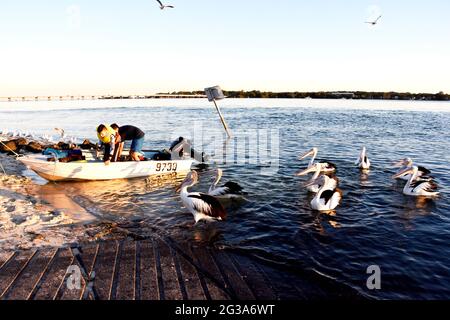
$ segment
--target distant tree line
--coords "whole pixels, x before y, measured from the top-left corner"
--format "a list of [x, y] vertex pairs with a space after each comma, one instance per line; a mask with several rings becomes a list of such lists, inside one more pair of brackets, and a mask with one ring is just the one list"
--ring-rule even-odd
[[[224, 94], [229, 98], [298, 98], [329, 99], [340, 99], [344, 98], [349, 99], [367, 99], [390, 100], [416, 100], [439, 101], [450, 101], [450, 95], [443, 92], [435, 93], [436, 94], [428, 93], [392, 92], [376, 92], [354, 91], [348, 91], [344, 92], [340, 91], [333, 92], [329, 91], [309, 92], [271, 92], [255, 90], [249, 91], [233, 91], [223, 90]], [[194, 95], [204, 94], [204, 91], [180, 91], [176, 92], [172, 92], [171, 94]]]

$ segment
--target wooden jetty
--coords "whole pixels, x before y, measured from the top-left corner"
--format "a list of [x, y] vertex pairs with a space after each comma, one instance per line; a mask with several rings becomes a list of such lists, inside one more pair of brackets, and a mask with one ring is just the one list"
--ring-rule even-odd
[[53, 96], [20, 96], [4, 97], [0, 97], [0, 102], [19, 102], [42, 101], [62, 101], [85, 100], [93, 100], [116, 99], [196, 99], [200, 98], [202, 99], [206, 98], [206, 95], [198, 94], [154, 94], [150, 95], [116, 95], [118, 96], [110, 95], [75, 95]]
[[[275, 266], [238, 252], [214, 249], [208, 247], [176, 243], [170, 239], [154, 237], [149, 239], [137, 241], [128, 240], [116, 241], [107, 241], [63, 248], [54, 248], [14, 252], [0, 261], [0, 300], [78, 300], [82, 299], [97, 300], [246, 300], [339, 299], [361, 299], [361, 296], [346, 287], [338, 286], [327, 279], [318, 280], [291, 270], [281, 270]], [[68, 270], [72, 266], [81, 272], [80, 285], [74, 288], [67, 285], [71, 274]]]

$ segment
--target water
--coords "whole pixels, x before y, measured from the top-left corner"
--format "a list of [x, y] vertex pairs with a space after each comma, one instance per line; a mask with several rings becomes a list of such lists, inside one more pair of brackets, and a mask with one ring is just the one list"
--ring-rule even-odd
[[[101, 220], [130, 221], [130, 229], [141, 234], [160, 233], [182, 241], [194, 241], [210, 245], [242, 249], [259, 257], [287, 266], [311, 270], [354, 288], [366, 295], [378, 298], [449, 299], [450, 295], [449, 249], [450, 231], [450, 153], [450, 103], [325, 100], [244, 100], [222, 100], [223, 112], [231, 128], [280, 129], [279, 169], [270, 176], [262, 175], [260, 166], [253, 164], [216, 164], [225, 170], [223, 181], [238, 181], [248, 192], [248, 201], [228, 205], [229, 218], [226, 222], [194, 227], [192, 217], [182, 206], [174, 188], [180, 183], [178, 178], [80, 183], [62, 183], [58, 185]], [[199, 100], [153, 100], [149, 101], [96, 101], [18, 104], [0, 104], [0, 122], [2, 127], [49, 134], [55, 126], [64, 128], [68, 134], [83, 138], [95, 138], [95, 127], [101, 122], [137, 125], [146, 131], [146, 148], [164, 148], [179, 135], [191, 137], [194, 121], [202, 121], [204, 130], [221, 129], [217, 115], [209, 104]], [[322, 214], [309, 210], [310, 197], [301, 186], [304, 179], [293, 175], [307, 164], [296, 159], [313, 146], [320, 148], [318, 158], [333, 161], [338, 167], [337, 174], [344, 197], [334, 216]], [[389, 178], [396, 172], [391, 162], [408, 156], [430, 169], [441, 187], [441, 196], [434, 200], [416, 199], [401, 194], [402, 184]], [[370, 292], [366, 287], [366, 268], [371, 265], [380, 265], [382, 290]], [[366, 175], [355, 169], [354, 162], [363, 144], [367, 147], [373, 169]], [[200, 184], [193, 189], [207, 191], [213, 166], [200, 171]]]

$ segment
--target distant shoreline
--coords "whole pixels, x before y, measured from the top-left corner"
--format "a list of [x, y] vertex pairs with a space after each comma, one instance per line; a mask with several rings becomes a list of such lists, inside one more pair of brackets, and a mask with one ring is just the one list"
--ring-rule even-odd
[[[429, 93], [381, 92], [351, 91], [330, 91], [308, 92], [270, 92], [254, 90], [252, 91], [224, 91], [225, 96], [231, 99], [235, 98], [272, 99], [339, 99], [362, 100], [392, 100], [415, 101], [450, 101], [450, 95], [443, 92], [433, 94]], [[76, 95], [54, 96], [32, 96], [0, 97], [0, 101], [5, 102], [53, 101], [91, 100], [107, 100], [152, 99], [205, 99], [204, 91], [178, 91], [180, 92], [160, 93], [152, 95]]]

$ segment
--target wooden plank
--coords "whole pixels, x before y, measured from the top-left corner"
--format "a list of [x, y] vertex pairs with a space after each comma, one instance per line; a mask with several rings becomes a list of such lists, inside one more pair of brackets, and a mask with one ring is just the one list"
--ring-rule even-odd
[[38, 290], [39, 290], [42, 283], [45, 278], [45, 277], [56, 257], [58, 253], [58, 249], [52, 249], [53, 253], [48, 261], [46, 265], [42, 270], [34, 286], [26, 298], [26, 300], [32, 300]]
[[115, 274], [116, 265], [117, 261], [118, 247], [118, 243], [115, 241], [109, 241], [100, 243], [97, 258], [94, 266], [95, 278], [94, 285], [98, 295], [98, 299], [103, 300], [109, 300], [111, 297], [113, 278]]
[[199, 270], [199, 266], [197, 266], [197, 260], [194, 256], [191, 249], [190, 245], [187, 243], [180, 243], [182, 244], [178, 244], [179, 251], [181, 256], [181, 252], [185, 258], [186, 259], [188, 259], [189, 263], [193, 266], [196, 272], [197, 277], [198, 277], [203, 294], [205, 296], [206, 300], [212, 300], [212, 298], [209, 292], [208, 286], [202, 272]]
[[243, 279], [241, 275], [232, 262], [226, 253], [220, 250], [216, 250], [212, 252], [209, 250], [211, 255], [216, 263], [220, 272], [228, 288], [229, 286], [232, 291], [238, 300], [256, 300], [251, 290]]
[[18, 252], [16, 252], [12, 252], [8, 253], [4, 253], [0, 254], [0, 273], [2, 269], [17, 253]]
[[39, 300], [51, 300], [55, 298], [59, 289], [62, 285], [68, 268], [73, 262], [73, 256], [68, 248], [63, 248], [58, 250], [50, 265], [47, 266], [47, 270], [42, 276], [35, 288], [31, 294], [29, 298]]
[[37, 251], [22, 251], [16, 255], [1, 269], [0, 278], [0, 299], [3, 299], [4, 296], [8, 291], [16, 279], [17, 279], [33, 257]]
[[183, 257], [179, 253], [175, 253], [177, 259], [180, 266], [180, 270], [182, 274], [182, 278], [185, 284], [187, 299], [192, 300], [205, 300], [206, 296], [201, 284], [199, 276], [195, 267]]
[[117, 276], [116, 283], [116, 288], [111, 298], [114, 300], [135, 300], [135, 284], [136, 262], [136, 247], [135, 242], [127, 241], [122, 243], [121, 247], [121, 251], [120, 258], [118, 262], [118, 268], [116, 271]]
[[171, 251], [167, 244], [162, 241], [158, 239], [154, 242], [157, 244], [159, 252], [164, 292], [164, 300], [182, 300], [183, 298], [181, 290], [179, 281], [177, 275], [175, 263], [173, 259]]
[[[80, 258], [82, 262], [82, 266], [76, 258], [73, 263], [81, 269], [83, 266], [86, 270], [85, 271], [88, 275], [91, 273], [96, 257], [98, 250], [98, 245], [88, 245], [80, 250], [80, 255], [79, 260]], [[81, 299], [86, 288], [87, 283], [83, 276], [81, 278], [81, 286], [79, 289], [73, 288], [75, 289], [69, 289], [65, 285], [60, 300], [77, 300]]]
[[139, 242], [137, 253], [139, 263], [139, 273], [136, 277], [139, 282], [139, 298], [143, 300], [156, 300], [160, 299], [159, 295], [157, 277], [154, 249], [152, 240], [147, 240]]
[[160, 257], [159, 246], [156, 241], [155, 239], [153, 242], [154, 255], [155, 259], [156, 274], [157, 282], [158, 295], [160, 300], [165, 300], [164, 282], [163, 280], [161, 264]]
[[205, 275], [205, 279], [211, 299], [216, 300], [227, 300], [233, 297], [228, 292], [224, 291], [222, 288], [228, 289], [223, 279], [221, 274], [216, 265], [214, 261], [208, 252], [204, 247], [192, 246], [191, 250], [196, 263], [198, 264], [201, 269], [206, 271]]
[[45, 272], [49, 262], [50, 262], [55, 254], [56, 250], [39, 250], [30, 260], [26, 266], [11, 285], [8, 291], [4, 293], [3, 299], [20, 300], [24, 300], [28, 298], [33, 291], [36, 285], [39, 281], [43, 272]]
[[237, 269], [251, 290], [254, 296], [258, 300], [276, 300], [276, 295], [273, 290], [268, 283], [264, 276], [254, 265], [250, 258], [240, 255], [236, 255], [227, 253], [230, 259]]

